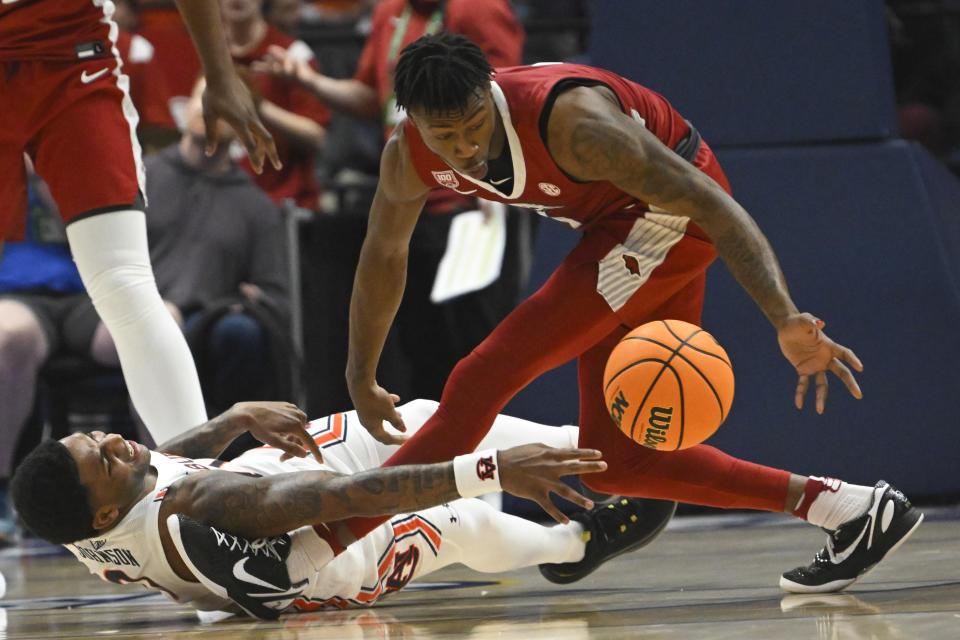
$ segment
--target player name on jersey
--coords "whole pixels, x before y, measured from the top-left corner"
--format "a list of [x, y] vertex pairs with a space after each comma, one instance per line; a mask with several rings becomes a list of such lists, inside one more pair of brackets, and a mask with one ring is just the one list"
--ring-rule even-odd
[[[121, 548], [98, 549], [94, 548], [89, 548], [74, 544], [73, 546], [81, 556], [99, 563], [141, 567], [140, 563], [129, 549]], [[95, 547], [98, 542], [104, 542], [106, 541], [94, 540], [92, 542]]]

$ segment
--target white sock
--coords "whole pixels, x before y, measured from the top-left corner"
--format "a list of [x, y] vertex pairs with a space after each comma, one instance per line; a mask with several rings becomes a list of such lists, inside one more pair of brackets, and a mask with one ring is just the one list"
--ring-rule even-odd
[[134, 405], [154, 439], [159, 444], [207, 420], [206, 412], [194, 361], [181, 331], [164, 305], [156, 287], [148, 251], [144, 212], [129, 210], [95, 215], [67, 225], [69, 244], [80, 274], [94, 305], [114, 340], [128, 390]]
[[816, 478], [824, 483], [824, 487], [810, 504], [806, 521], [829, 530], [834, 530], [840, 525], [861, 516], [871, 505], [874, 487], [859, 485], [854, 485], [832, 478]]

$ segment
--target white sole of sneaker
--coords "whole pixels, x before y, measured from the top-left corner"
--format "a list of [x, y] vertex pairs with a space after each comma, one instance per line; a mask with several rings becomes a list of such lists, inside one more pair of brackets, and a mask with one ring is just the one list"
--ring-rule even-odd
[[828, 593], [843, 590], [859, 580], [868, 573], [882, 561], [894, 553], [917, 529], [923, 521], [925, 515], [921, 513], [919, 518], [909, 530], [875, 563], [866, 569], [856, 577], [852, 579], [839, 580], [815, 586], [805, 585], [791, 581], [781, 576], [778, 586], [783, 590], [792, 593]]

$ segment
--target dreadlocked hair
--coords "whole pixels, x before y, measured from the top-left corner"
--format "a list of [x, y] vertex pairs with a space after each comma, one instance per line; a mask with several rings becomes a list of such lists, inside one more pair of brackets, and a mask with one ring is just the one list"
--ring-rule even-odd
[[11, 494], [15, 508], [27, 527], [37, 535], [55, 544], [64, 544], [95, 536], [96, 532], [93, 526], [93, 515], [89, 505], [86, 488], [81, 482], [76, 462], [65, 445], [56, 440], [46, 440], [27, 455], [18, 467], [11, 482]]
[[493, 69], [478, 46], [465, 37], [442, 31], [436, 34], [424, 36], [413, 42], [403, 49], [397, 63], [394, 74], [394, 89], [398, 106], [407, 109], [421, 109], [429, 114], [462, 111], [466, 108], [471, 96], [488, 85]]

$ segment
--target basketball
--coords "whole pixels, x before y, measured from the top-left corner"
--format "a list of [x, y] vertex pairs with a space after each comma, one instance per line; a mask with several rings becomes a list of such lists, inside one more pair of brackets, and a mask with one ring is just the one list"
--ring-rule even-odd
[[699, 327], [679, 320], [660, 320], [645, 324], [631, 331], [615, 346], [609, 357], [605, 368], [603, 386], [606, 405], [612, 418], [623, 433], [639, 444], [653, 449], [666, 451], [684, 449], [701, 443], [713, 434], [727, 417], [734, 396], [734, 377], [728, 355], [712, 335]]

